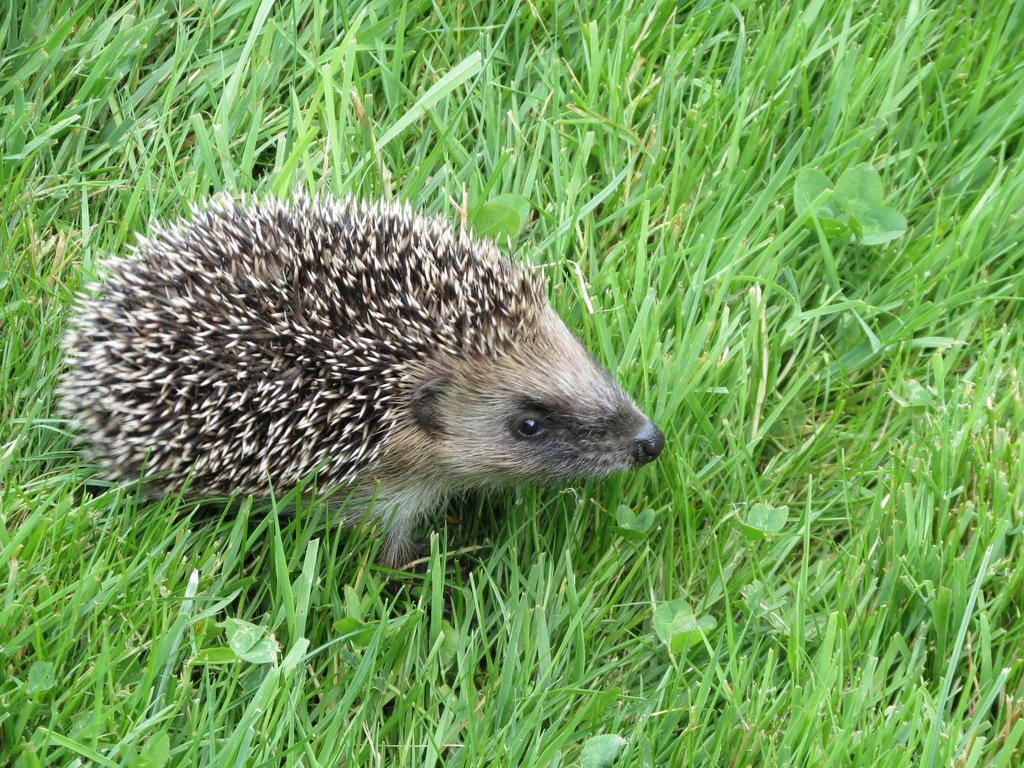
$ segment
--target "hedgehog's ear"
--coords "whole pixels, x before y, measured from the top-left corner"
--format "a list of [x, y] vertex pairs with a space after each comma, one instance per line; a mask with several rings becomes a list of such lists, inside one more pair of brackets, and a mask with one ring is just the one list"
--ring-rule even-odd
[[411, 412], [415, 421], [419, 427], [429, 434], [436, 434], [444, 430], [439, 406], [441, 396], [449, 384], [449, 380], [447, 376], [439, 374], [431, 376], [421, 383], [413, 390], [410, 403]]

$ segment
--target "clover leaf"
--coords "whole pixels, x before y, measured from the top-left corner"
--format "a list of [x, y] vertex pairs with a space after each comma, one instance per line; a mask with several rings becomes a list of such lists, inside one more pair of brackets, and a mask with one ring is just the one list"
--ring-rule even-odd
[[798, 172], [794, 190], [794, 204], [798, 216], [808, 213], [818, 222], [826, 236], [848, 235], [863, 245], [881, 245], [906, 234], [907, 220], [898, 210], [884, 204], [884, 190], [878, 173], [870, 164], [862, 163], [846, 170], [833, 185], [830, 179], [818, 169], [805, 168]]
[[656, 606], [653, 616], [653, 627], [657, 635], [672, 653], [680, 653], [699, 642], [703, 633], [714, 628], [715, 622], [711, 616], [697, 616], [688, 602], [681, 598], [663, 602]]
[[501, 240], [507, 237], [515, 237], [525, 225], [529, 216], [530, 208], [530, 203], [528, 199], [520, 195], [512, 194], [504, 194], [491, 198], [480, 207], [473, 220], [473, 227], [476, 234], [481, 237], [488, 237]]

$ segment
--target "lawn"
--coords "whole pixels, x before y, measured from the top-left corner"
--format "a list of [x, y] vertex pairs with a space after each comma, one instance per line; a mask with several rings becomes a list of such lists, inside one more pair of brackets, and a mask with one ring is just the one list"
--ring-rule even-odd
[[[23, 766], [301, 765], [306, 766], [1019, 766], [1024, 760], [1024, 405], [1021, 380], [1024, 334], [1024, 5], [1018, 2], [613, 2], [429, 2], [8, 0], [0, 6], [0, 355], [0, 765]], [[437, 526], [426, 573], [393, 574], [373, 563], [374, 539], [335, 526], [326, 507], [304, 500], [205, 506], [104, 484], [75, 450], [52, 397], [73, 295], [154, 220], [176, 218], [214, 192], [285, 194], [297, 187], [395, 200], [510, 235], [515, 257], [544, 266], [555, 308], [667, 434], [666, 454], [641, 471], [571, 488], [527, 489], [458, 502]]]

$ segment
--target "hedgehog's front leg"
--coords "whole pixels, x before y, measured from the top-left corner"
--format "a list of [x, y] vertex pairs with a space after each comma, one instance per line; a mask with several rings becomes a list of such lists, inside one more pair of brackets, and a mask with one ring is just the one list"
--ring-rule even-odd
[[415, 539], [413, 535], [415, 526], [404, 519], [398, 519], [393, 521], [386, 530], [383, 542], [379, 551], [378, 559], [381, 564], [387, 567], [398, 569], [408, 565], [413, 561], [419, 558], [424, 552], [423, 542]]
[[415, 538], [416, 530], [439, 506], [443, 494], [432, 486], [416, 483], [411, 484], [383, 485], [373, 506], [373, 515], [381, 523], [385, 537], [378, 556], [379, 561], [385, 566], [399, 568], [424, 555], [426, 551], [425, 542]]

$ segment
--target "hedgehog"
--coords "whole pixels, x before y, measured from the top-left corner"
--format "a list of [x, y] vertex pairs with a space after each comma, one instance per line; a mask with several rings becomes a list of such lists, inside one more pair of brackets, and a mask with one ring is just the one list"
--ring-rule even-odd
[[397, 568], [420, 550], [415, 533], [447, 499], [467, 491], [531, 483], [555, 483], [599, 477], [648, 463], [663, 450], [664, 437], [550, 307], [543, 273], [508, 258], [493, 242], [400, 204], [297, 194], [285, 200], [215, 198], [169, 226], [156, 225], [123, 256], [106, 262], [102, 279], [79, 294], [64, 344], [66, 366], [57, 394], [90, 460], [112, 480], [138, 480], [150, 496], [182, 491], [201, 499], [242, 494], [266, 498], [272, 490], [293, 488], [315, 473], [320, 489], [349, 489], [345, 524], [368, 516], [382, 528], [379, 561]]

